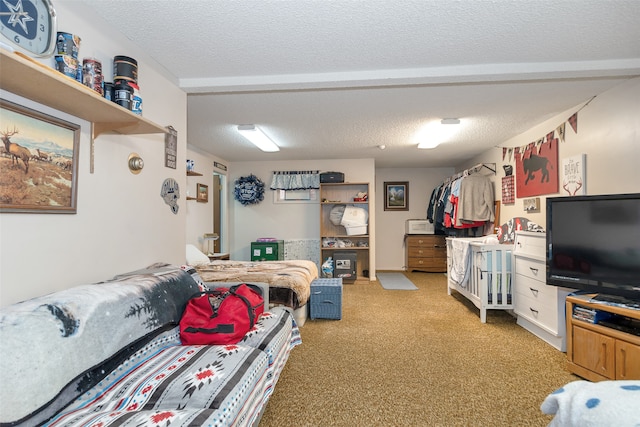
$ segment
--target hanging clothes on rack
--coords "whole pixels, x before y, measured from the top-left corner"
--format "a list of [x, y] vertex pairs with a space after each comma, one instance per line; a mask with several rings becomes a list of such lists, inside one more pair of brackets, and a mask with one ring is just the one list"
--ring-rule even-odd
[[479, 173], [485, 169], [495, 173], [495, 164], [493, 168], [485, 164], [480, 164], [455, 175], [446, 180], [432, 191], [427, 210], [427, 219], [432, 222], [437, 233], [456, 234], [456, 230], [461, 230], [481, 227], [485, 226], [487, 221], [494, 221], [494, 207], [495, 203], [493, 185], [488, 175]]
[[458, 213], [455, 226], [461, 226], [466, 223], [473, 223], [489, 221], [494, 222], [494, 207], [495, 203], [493, 187], [492, 183], [488, 176], [483, 175], [472, 174], [462, 178], [460, 189], [460, 202], [458, 206]]

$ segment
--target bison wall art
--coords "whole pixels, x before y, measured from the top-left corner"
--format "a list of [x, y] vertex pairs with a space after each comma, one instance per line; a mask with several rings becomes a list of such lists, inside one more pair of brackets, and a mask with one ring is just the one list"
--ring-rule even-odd
[[524, 153], [516, 154], [516, 194], [517, 198], [521, 198], [547, 194], [557, 193], [559, 188], [558, 183], [559, 176], [558, 163], [558, 139], [553, 138], [553, 133], [548, 135], [545, 141], [539, 145], [539, 151], [533, 143], [527, 147]]

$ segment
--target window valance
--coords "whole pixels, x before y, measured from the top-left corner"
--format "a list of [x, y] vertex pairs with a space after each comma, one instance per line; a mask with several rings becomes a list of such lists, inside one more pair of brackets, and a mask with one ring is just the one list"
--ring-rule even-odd
[[296, 190], [319, 189], [320, 185], [320, 175], [318, 170], [313, 171], [274, 171], [270, 188], [272, 190]]

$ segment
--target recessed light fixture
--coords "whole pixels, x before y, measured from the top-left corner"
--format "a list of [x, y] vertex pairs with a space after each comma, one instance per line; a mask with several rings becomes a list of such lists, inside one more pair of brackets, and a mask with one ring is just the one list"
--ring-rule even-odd
[[434, 121], [425, 126], [420, 132], [418, 136], [419, 143], [418, 146], [419, 149], [431, 149], [436, 147], [442, 143], [451, 139], [459, 130], [459, 126], [448, 126], [451, 125], [460, 125], [460, 119], [454, 118], [445, 118], [440, 120], [440, 122]]
[[264, 152], [274, 152], [279, 151], [279, 147], [256, 126], [252, 124], [245, 125], [238, 125], [237, 128], [238, 132]]

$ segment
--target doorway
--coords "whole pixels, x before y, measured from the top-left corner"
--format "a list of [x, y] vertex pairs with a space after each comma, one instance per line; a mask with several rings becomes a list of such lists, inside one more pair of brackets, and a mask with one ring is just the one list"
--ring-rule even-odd
[[213, 202], [213, 231], [218, 234], [219, 238], [214, 243], [214, 249], [215, 253], [222, 253], [225, 246], [226, 238], [223, 227], [224, 221], [224, 214], [226, 207], [226, 199], [223, 197], [225, 184], [225, 175], [214, 173], [213, 178], [212, 194]]

